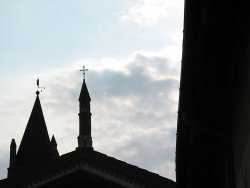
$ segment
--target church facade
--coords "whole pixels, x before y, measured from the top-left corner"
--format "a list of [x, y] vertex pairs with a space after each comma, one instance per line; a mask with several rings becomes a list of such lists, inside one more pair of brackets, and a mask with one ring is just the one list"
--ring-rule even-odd
[[94, 150], [92, 145], [91, 128], [91, 112], [90, 103], [91, 99], [84, 78], [79, 98], [79, 127], [78, 146], [75, 151], [64, 154], [60, 156], [57, 147], [57, 143], [54, 136], [50, 139], [47, 129], [39, 97], [39, 91], [36, 92], [37, 96], [29, 119], [18, 150], [14, 139], [12, 139], [10, 147], [10, 161], [8, 171], [8, 177], [0, 181], [0, 187], [6, 188], [17, 187], [37, 187], [42, 188], [49, 187], [53, 188], [80, 187], [126, 188], [156, 187], [175, 188], [175, 182], [148, 171], [127, 163], [106, 155]]

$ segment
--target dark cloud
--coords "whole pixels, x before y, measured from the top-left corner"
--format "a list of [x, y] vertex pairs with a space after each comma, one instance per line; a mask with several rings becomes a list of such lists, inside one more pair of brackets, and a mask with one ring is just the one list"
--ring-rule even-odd
[[[159, 133], [155, 136], [153, 131], [152, 134], [138, 134], [129, 141], [122, 146], [115, 149], [114, 155], [119, 156], [125, 160], [129, 161], [133, 161], [141, 167], [145, 168], [150, 169], [154, 168], [156, 166], [160, 166], [166, 162], [167, 161], [174, 161], [174, 153], [175, 149], [174, 145], [168, 145], [167, 141], [168, 142], [172, 142], [172, 140], [166, 138], [169, 136], [166, 132], [165, 134]], [[171, 169], [165, 169], [171, 171], [173, 170]], [[132, 153], [131, 155], [129, 154]]]
[[[108, 69], [101, 71], [90, 70], [87, 74], [87, 83], [92, 100], [92, 125], [94, 144], [95, 149], [112, 156], [126, 160], [131, 163], [135, 163], [141, 167], [157, 171], [157, 167], [164, 166], [165, 163], [172, 163], [172, 169], [167, 169], [162, 175], [174, 177], [175, 131], [176, 123], [177, 101], [172, 97], [178, 93], [179, 80], [175, 79], [178, 75], [175, 68], [170, 68], [168, 59], [161, 57], [147, 57], [138, 53], [133, 60], [127, 65], [123, 71], [119, 71]], [[46, 109], [50, 109], [50, 117], [57, 116], [61, 118], [60, 114], [63, 115], [63, 120], [67, 119], [68, 125], [60, 126], [64, 135], [59, 140], [58, 144], [62, 151], [65, 151], [64, 147], [67, 139], [68, 145], [75, 144], [72, 148], [76, 147], [76, 139], [78, 131], [78, 97], [80, 92], [82, 81], [82, 77], [80, 72], [68, 71], [53, 78], [54, 82], [49, 84], [50, 89], [48, 98], [45, 102]], [[132, 153], [130, 155], [125, 153]], [[73, 134], [75, 138], [72, 138]]]

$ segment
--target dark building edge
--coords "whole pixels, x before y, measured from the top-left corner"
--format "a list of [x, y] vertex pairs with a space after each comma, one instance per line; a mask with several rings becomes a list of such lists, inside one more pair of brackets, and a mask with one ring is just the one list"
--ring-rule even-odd
[[185, 0], [184, 26], [182, 62], [178, 114], [176, 149], [176, 177], [177, 187], [181, 188], [192, 187], [235, 187], [235, 178], [232, 142], [232, 118], [241, 79], [242, 79], [242, 70], [248, 68], [246, 61], [247, 47], [249, 43], [249, 7], [246, 1], [217, 1], [195, 0]]

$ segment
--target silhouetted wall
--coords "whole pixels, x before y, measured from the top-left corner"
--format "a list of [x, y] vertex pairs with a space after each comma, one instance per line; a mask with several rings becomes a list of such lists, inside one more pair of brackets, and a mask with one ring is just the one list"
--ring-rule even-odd
[[236, 79], [235, 101], [233, 109], [232, 130], [233, 157], [234, 164], [235, 184], [236, 188], [250, 188], [250, 125], [250, 53], [249, 55], [250, 47], [250, 37], [249, 21], [250, 23], [249, 14], [249, 9], [246, 7], [242, 7], [240, 23], [241, 28], [238, 38], [238, 43], [237, 47], [238, 51], [236, 58], [235, 81]]

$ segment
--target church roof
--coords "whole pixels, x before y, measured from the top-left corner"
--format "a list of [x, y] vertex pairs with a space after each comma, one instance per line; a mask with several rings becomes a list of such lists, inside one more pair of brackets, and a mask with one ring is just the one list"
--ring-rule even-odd
[[[127, 163], [93, 150], [83, 149], [77, 149], [77, 150], [63, 155], [56, 159], [44, 165], [39, 166], [39, 167], [29, 171], [28, 173], [17, 176], [11, 177], [7, 179], [0, 181], [0, 186], [6, 187], [10, 186], [12, 187], [21, 186], [26, 187], [30, 186], [39, 187], [60, 187], [60, 185], [66, 185], [68, 181], [74, 180], [78, 178], [83, 179], [87, 177], [94, 177], [94, 182], [96, 182], [96, 178], [100, 178], [106, 182], [110, 182], [117, 185], [113, 187], [132, 187], [136, 188], [142, 187], [175, 188], [176, 186], [175, 182], [166, 178], [162, 177], [157, 174], [148, 171]], [[85, 175], [83, 178], [81, 175], [83, 172]], [[73, 181], [74, 183], [78, 181]]]
[[84, 79], [82, 86], [79, 98], [79, 101], [86, 100], [91, 100], [88, 90], [86, 84], [85, 80]]
[[50, 141], [45, 121], [43, 114], [42, 108], [40, 103], [39, 96], [37, 95], [31, 114], [24, 133], [18, 152], [17, 151], [16, 165], [20, 167], [24, 166], [27, 167], [36, 165], [40, 163], [47, 162], [50, 158], [51, 154]]
[[[176, 186], [175, 182], [166, 178], [162, 177], [157, 174], [148, 171], [93, 150], [93, 149], [78, 147], [75, 151], [59, 156], [56, 146], [57, 144], [54, 135], [50, 141], [40, 102], [39, 97], [39, 92], [37, 92], [37, 97], [34, 105], [25, 131], [17, 154], [16, 162], [16, 166], [8, 168], [11, 175], [5, 179], [0, 181], [0, 187], [41, 187], [58, 187], [62, 188], [67, 187], [92, 187], [115, 188], [123, 188], [127, 187], [132, 188], [150, 187], [167, 188], [175, 188]], [[80, 103], [89, 103], [91, 99], [84, 79], [79, 99]]]

